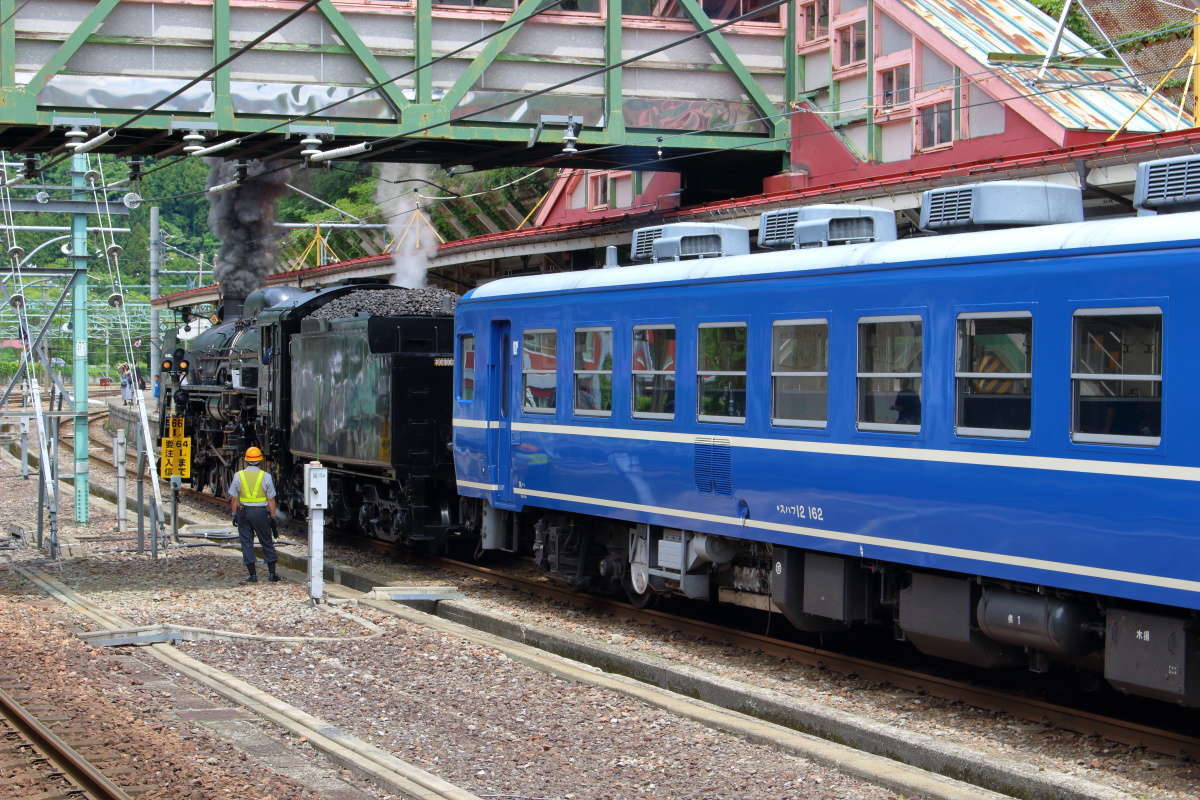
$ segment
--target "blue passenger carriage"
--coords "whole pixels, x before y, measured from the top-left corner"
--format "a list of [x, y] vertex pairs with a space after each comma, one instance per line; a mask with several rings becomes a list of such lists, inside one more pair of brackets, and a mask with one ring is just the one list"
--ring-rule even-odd
[[1195, 624], [1200, 604], [1200, 428], [1195, 423], [1200, 384], [1193, 344], [1200, 332], [1200, 160], [1172, 160], [1143, 165], [1142, 203], [1160, 214], [1082, 223], [1077, 189], [1019, 182], [935, 190], [925, 197], [923, 228], [974, 232], [896, 240], [890, 213], [866, 208], [813, 207], [771, 213], [760, 225], [760, 245], [788, 238], [794, 249], [751, 255], [745, 230], [689, 223], [637, 231], [633, 253], [657, 258], [642, 266], [506, 279], [476, 288], [458, 305], [454, 452], [465, 518], [480, 530], [485, 549], [532, 549], [545, 568], [581, 587], [622, 586], [637, 603], [670, 593], [782, 612], [800, 630], [834, 630], [864, 624], [889, 625], [927, 653], [989, 667], [1103, 660], [1104, 676], [1122, 690], [1188, 704], [1200, 704], [1200, 651]]

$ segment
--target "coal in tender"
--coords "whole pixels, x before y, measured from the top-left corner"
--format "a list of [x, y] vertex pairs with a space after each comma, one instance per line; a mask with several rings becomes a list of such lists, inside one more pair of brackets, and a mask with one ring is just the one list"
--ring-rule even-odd
[[413, 316], [452, 316], [458, 297], [453, 292], [436, 287], [398, 288], [374, 290], [357, 290], [335, 299], [313, 312], [312, 319], [333, 320], [357, 315], [406, 317]]

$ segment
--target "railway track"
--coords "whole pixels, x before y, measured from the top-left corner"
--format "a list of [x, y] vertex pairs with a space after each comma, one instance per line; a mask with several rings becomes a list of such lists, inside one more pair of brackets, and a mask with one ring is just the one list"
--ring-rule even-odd
[[[91, 432], [91, 425], [95, 422], [108, 417], [109, 412], [105, 410], [89, 416], [89, 435], [92, 458], [115, 469], [115, 465], [111, 455], [111, 444], [95, 437]], [[181, 498], [186, 498], [215, 509], [220, 508], [223, 512], [227, 511], [228, 505], [227, 501], [207, 493], [199, 492], [187, 487], [181, 487], [180, 492]], [[129, 468], [127, 474], [130, 480], [136, 480], [136, 449], [127, 448], [127, 461]]]
[[[91, 726], [86, 718], [78, 720], [53, 708], [22, 704], [17, 698], [30, 687], [10, 683], [0, 688], [0, 776], [4, 777], [5, 791], [17, 791], [21, 793], [4, 796], [52, 799], [85, 797], [94, 800], [131, 800], [131, 796], [114, 783], [110, 775], [135, 777], [133, 766], [115, 767], [107, 774], [97, 765], [116, 760], [117, 755], [90, 737]], [[56, 722], [55, 731], [48, 725], [50, 721]], [[78, 748], [73, 747], [67, 742], [75, 742]]]
[[[899, 688], [1007, 714], [1025, 721], [1048, 724], [1085, 735], [1092, 735], [1170, 755], [1200, 760], [1200, 738], [1190, 735], [1019, 694], [848, 654], [653, 609], [640, 609], [616, 599], [580, 593], [545, 581], [541, 576], [530, 577], [445, 557], [428, 559], [431, 565], [533, 595], [615, 615], [621, 618], [744, 649], [789, 659], [795, 662], [885, 683]], [[345, 537], [345, 542], [394, 558], [397, 548], [390, 543], [358, 537]], [[227, 502], [211, 495], [186, 489], [180, 493], [202, 504], [224, 510]], [[112, 466], [111, 459], [93, 452], [95, 458]]]
[[1075, 708], [998, 689], [976, 685], [926, 672], [895, 666], [872, 660], [652, 609], [639, 609], [625, 602], [597, 595], [586, 595], [543, 581], [453, 559], [431, 559], [437, 566], [527, 593], [580, 607], [607, 612], [629, 621], [641, 623], [740, 648], [789, 659], [799, 663], [889, 684], [896, 687], [1007, 714], [1026, 721], [1047, 724], [1086, 735], [1094, 735], [1132, 746], [1140, 746], [1160, 753], [1200, 760], [1200, 738], [1186, 734]]

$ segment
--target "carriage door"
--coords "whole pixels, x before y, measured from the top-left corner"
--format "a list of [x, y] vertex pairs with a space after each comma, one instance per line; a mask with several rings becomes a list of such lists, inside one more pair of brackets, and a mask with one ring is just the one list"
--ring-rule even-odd
[[511, 477], [511, 425], [513, 385], [512, 377], [514, 357], [513, 351], [515, 342], [512, 337], [510, 322], [506, 320], [493, 320], [491, 334], [491, 350], [488, 363], [488, 424], [487, 433], [489, 470], [492, 474], [491, 482], [500, 486], [494, 496], [498, 505], [512, 504], [515, 498]]

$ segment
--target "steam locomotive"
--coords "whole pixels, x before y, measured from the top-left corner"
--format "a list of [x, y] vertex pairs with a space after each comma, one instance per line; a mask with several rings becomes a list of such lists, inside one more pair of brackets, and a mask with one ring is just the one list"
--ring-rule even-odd
[[258, 445], [272, 465], [281, 510], [295, 517], [306, 514], [302, 497], [303, 463], [316, 458], [330, 469], [331, 522], [350, 525], [372, 537], [413, 546], [438, 547], [456, 527], [457, 503], [448, 443], [451, 437], [450, 409], [442, 399], [450, 392], [452, 367], [452, 294], [437, 298], [432, 313], [414, 313], [413, 303], [395, 302], [404, 290], [385, 284], [354, 284], [311, 291], [288, 287], [261, 288], [242, 299], [225, 297], [221, 322], [192, 340], [188, 349], [186, 378], [173, 392], [175, 413], [185, 417], [188, 434], [193, 438], [192, 487], [223, 496], [247, 446]]

